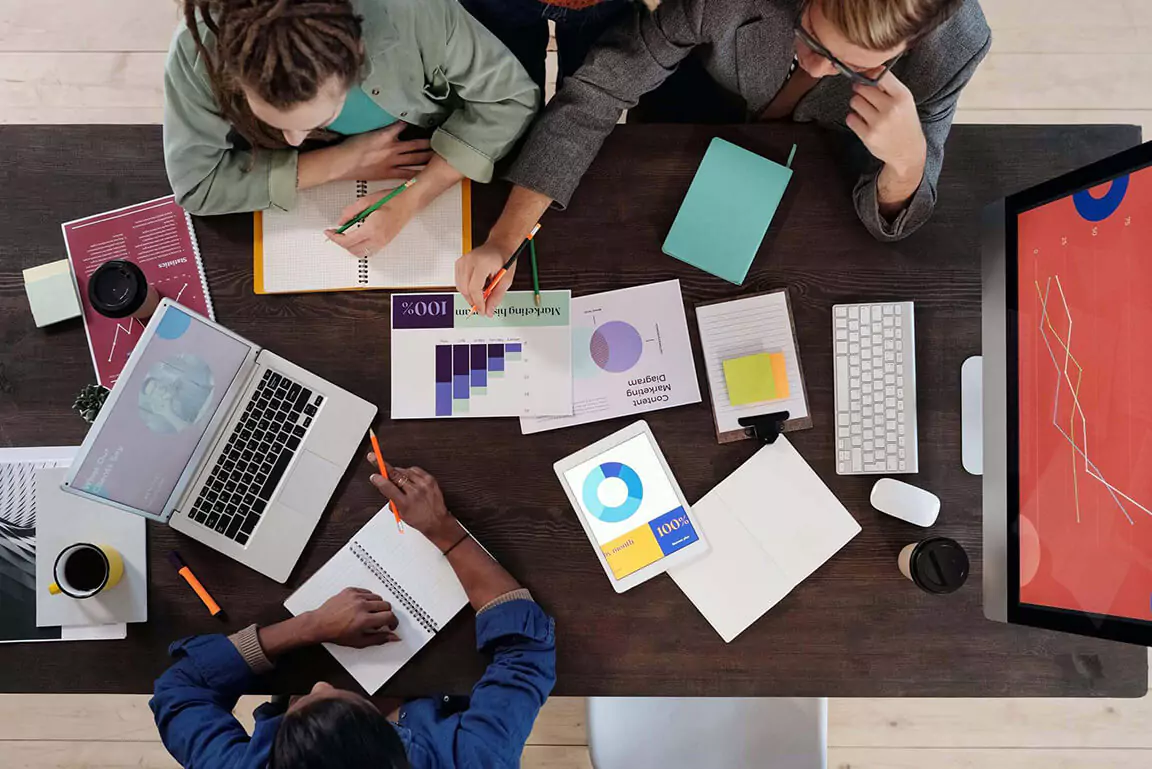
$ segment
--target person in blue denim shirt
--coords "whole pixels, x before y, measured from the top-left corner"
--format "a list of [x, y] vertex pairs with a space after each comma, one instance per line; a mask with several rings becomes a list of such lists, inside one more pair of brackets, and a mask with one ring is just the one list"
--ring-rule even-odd
[[396, 505], [405, 523], [425, 536], [446, 555], [477, 613], [477, 647], [493, 659], [463, 704], [448, 697], [407, 701], [390, 719], [364, 696], [321, 683], [286, 708], [271, 702], [257, 709], [251, 736], [232, 714], [240, 696], [252, 690], [257, 676], [272, 669], [275, 662], [289, 651], [326, 642], [360, 648], [396, 641], [397, 621], [388, 602], [367, 590], [349, 587], [314, 611], [265, 627], [252, 626], [231, 636], [201, 636], [177, 641], [170, 650], [176, 662], [157, 680], [151, 706], [165, 747], [185, 769], [340, 769], [518, 768], [522, 750], [536, 717], [556, 681], [555, 623], [528, 594], [464, 529], [448, 511], [436, 480], [422, 469], [389, 467], [390, 481], [375, 473], [370, 479]]

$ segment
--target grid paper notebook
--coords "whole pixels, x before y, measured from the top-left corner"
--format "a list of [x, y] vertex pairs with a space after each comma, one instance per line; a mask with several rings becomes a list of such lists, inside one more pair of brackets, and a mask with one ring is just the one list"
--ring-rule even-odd
[[[787, 410], [791, 416], [785, 424], [785, 431], [808, 428], [812, 425], [787, 290], [782, 289], [733, 300], [726, 300], [697, 306], [696, 313], [719, 442], [724, 443], [748, 438], [738, 419]], [[724, 361], [759, 353], [783, 353], [789, 389], [789, 397], [778, 400], [744, 405], [733, 405], [729, 396], [723, 365]]]
[[323, 230], [337, 226], [342, 211], [358, 199], [379, 191], [393, 189], [401, 182], [393, 181], [342, 181], [299, 192], [293, 211], [270, 210], [254, 214], [254, 287], [257, 294], [294, 293], [364, 289], [430, 288], [451, 287], [455, 285], [454, 262], [471, 247], [470, 183], [466, 180], [449, 189], [413, 218], [386, 248], [368, 258], [356, 258], [326, 238]]
[[360, 587], [374, 592], [390, 603], [399, 623], [395, 632], [402, 641], [364, 649], [355, 649], [328, 644], [323, 645], [369, 694], [374, 694], [421, 649], [469, 602], [453, 570], [438, 548], [409, 526], [400, 534], [391, 511], [384, 507], [329, 561], [288, 598], [284, 605], [294, 616], [314, 609], [347, 587]]

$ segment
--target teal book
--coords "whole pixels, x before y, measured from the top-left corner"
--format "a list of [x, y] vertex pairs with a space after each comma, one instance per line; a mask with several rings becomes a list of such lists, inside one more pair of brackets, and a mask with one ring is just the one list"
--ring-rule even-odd
[[692, 182], [662, 249], [664, 253], [737, 285], [743, 283], [791, 178], [792, 170], [722, 139], [714, 137]]

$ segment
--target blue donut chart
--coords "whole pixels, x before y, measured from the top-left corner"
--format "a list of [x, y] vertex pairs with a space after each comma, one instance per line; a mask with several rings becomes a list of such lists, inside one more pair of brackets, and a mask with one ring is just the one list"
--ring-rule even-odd
[[[593, 469], [585, 479], [582, 489], [582, 496], [585, 508], [596, 518], [607, 523], [618, 523], [627, 519], [639, 510], [643, 497], [643, 485], [639, 476], [630, 466], [619, 462], [605, 462]], [[627, 498], [617, 506], [607, 506], [600, 500], [599, 491], [602, 484], [611, 478], [617, 478], [624, 482], [627, 489]]]
[[1108, 192], [1102, 197], [1098, 198], [1092, 196], [1087, 189], [1073, 194], [1073, 200], [1076, 210], [1083, 219], [1092, 222], [1103, 221], [1112, 215], [1120, 206], [1126, 194], [1129, 183], [1129, 175], [1124, 175], [1113, 180]]

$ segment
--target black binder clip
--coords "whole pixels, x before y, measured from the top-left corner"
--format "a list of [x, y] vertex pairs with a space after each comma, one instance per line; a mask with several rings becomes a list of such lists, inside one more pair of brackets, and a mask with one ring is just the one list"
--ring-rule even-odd
[[782, 411], [738, 419], [738, 424], [743, 427], [746, 435], [760, 441], [766, 445], [774, 444], [777, 439], [784, 429], [785, 424], [791, 415], [788, 411]]

